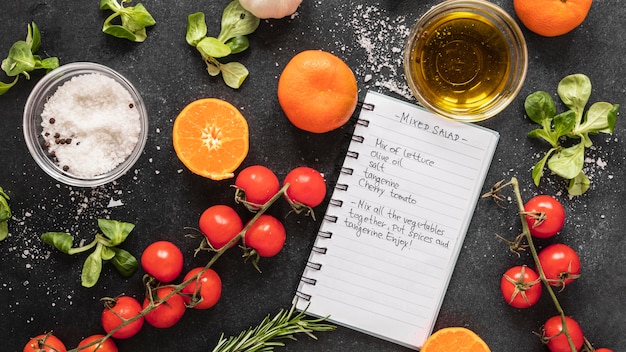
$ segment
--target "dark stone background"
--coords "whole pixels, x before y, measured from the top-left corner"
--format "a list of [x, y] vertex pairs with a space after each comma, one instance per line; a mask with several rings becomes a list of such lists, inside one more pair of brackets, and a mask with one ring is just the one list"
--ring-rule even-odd
[[[143, 44], [132, 43], [102, 34], [101, 25], [110, 12], [99, 11], [97, 1], [70, 0], [66, 1], [24, 0], [4, 2], [0, 14], [0, 52], [4, 58], [13, 42], [24, 39], [28, 22], [35, 21], [42, 31], [41, 56], [57, 56], [61, 62], [92, 61], [106, 65], [125, 75], [140, 91], [150, 113], [150, 133], [145, 151], [134, 168], [114, 183], [92, 189], [70, 187], [57, 183], [40, 170], [28, 153], [22, 133], [22, 114], [28, 95], [42, 73], [34, 74], [0, 97], [0, 184], [9, 194], [14, 215], [10, 222], [10, 236], [0, 244], [0, 338], [3, 351], [20, 351], [29, 337], [52, 329], [71, 349], [85, 336], [100, 332], [101, 297], [124, 293], [142, 297], [141, 271], [129, 279], [123, 279], [108, 265], [95, 289], [81, 288], [79, 273], [85, 256], [71, 257], [52, 250], [37, 238], [45, 231], [68, 231], [79, 240], [91, 239], [97, 229], [96, 218], [104, 217], [135, 223], [137, 227], [123, 246], [138, 256], [149, 243], [163, 239], [174, 241], [187, 253], [185, 269], [206, 263], [207, 253], [191, 257], [198, 241], [184, 236], [194, 227], [201, 212], [211, 204], [233, 204], [231, 181], [213, 182], [189, 173], [176, 157], [171, 144], [171, 126], [176, 115], [188, 102], [205, 97], [224, 98], [239, 107], [250, 123], [250, 152], [243, 165], [262, 164], [274, 170], [281, 179], [295, 166], [306, 165], [321, 169], [332, 186], [347, 146], [351, 125], [319, 136], [299, 131], [286, 120], [275, 97], [279, 72], [292, 56], [304, 49], [325, 49], [341, 57], [353, 68], [359, 83], [361, 100], [369, 89], [411, 101], [401, 68], [401, 50], [410, 27], [421, 14], [440, 1], [376, 1], [304, 0], [296, 15], [280, 20], [263, 21], [251, 38], [251, 48], [236, 57], [252, 72], [239, 91], [208, 75], [198, 53], [185, 42], [186, 15], [199, 11], [206, 12], [210, 35], [217, 35], [222, 10], [228, 1], [147, 1], [143, 3], [157, 20]], [[594, 84], [591, 100], [624, 104], [625, 7], [617, 0], [597, 0], [583, 25], [567, 35], [555, 38], [540, 37], [525, 30], [530, 60], [527, 78], [519, 96], [503, 113], [479, 124], [497, 130], [502, 136], [485, 184], [485, 191], [498, 180], [519, 177], [525, 199], [540, 193], [552, 194], [564, 203], [568, 216], [564, 229], [556, 239], [537, 243], [542, 247], [555, 240], [567, 243], [578, 251], [584, 268], [582, 278], [557, 295], [567, 314], [576, 318], [595, 347], [610, 347], [617, 351], [625, 344], [626, 266], [622, 263], [626, 249], [623, 193], [626, 161], [624, 121], [618, 121], [614, 136], [596, 135], [585, 167], [592, 179], [592, 189], [582, 197], [568, 199], [563, 180], [548, 176], [538, 189], [532, 183], [529, 170], [548, 146], [525, 136], [534, 127], [524, 115], [523, 97], [538, 89], [555, 94], [558, 80], [570, 73], [586, 73]], [[510, 266], [531, 262], [527, 254], [518, 258], [496, 239], [496, 234], [513, 237], [520, 229], [513, 205], [502, 210], [487, 200], [479, 202], [435, 327], [466, 326], [480, 334], [495, 352], [547, 350], [533, 334], [556, 311], [546, 295], [536, 307], [521, 311], [508, 306], [500, 296], [499, 283], [502, 273]], [[230, 336], [258, 323], [264, 316], [289, 306], [320, 223], [304, 217], [291, 215], [285, 219], [289, 241], [280, 256], [261, 261], [261, 275], [233, 249], [214, 265], [225, 283], [220, 304], [208, 311], [189, 311], [177, 326], [163, 331], [146, 326], [138, 336], [117, 343], [121, 351], [210, 351], [222, 332]], [[286, 351], [406, 351], [402, 347], [341, 327], [336, 332], [320, 333], [318, 342], [303, 336], [296, 342], [287, 342]], [[282, 202], [270, 210], [278, 216], [285, 215], [288, 209]], [[513, 15], [512, 1], [494, 1]], [[111, 199], [123, 202], [123, 206], [107, 207]], [[323, 213], [326, 202], [316, 212]]]

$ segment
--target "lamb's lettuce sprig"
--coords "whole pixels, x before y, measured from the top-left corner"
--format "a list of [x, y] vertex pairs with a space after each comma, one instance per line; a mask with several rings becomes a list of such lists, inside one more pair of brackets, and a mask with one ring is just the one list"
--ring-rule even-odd
[[570, 110], [557, 114], [555, 103], [550, 94], [544, 91], [538, 91], [531, 94], [527, 97], [524, 104], [527, 116], [542, 127], [529, 132], [529, 137], [543, 139], [552, 146], [532, 169], [532, 177], [535, 185], [539, 185], [545, 166], [555, 174], [569, 181], [568, 192], [571, 196], [582, 195], [590, 188], [590, 180], [583, 170], [585, 155], [585, 150], [593, 145], [591, 136], [600, 133], [612, 134], [617, 120], [619, 105], [606, 102], [595, 102], [585, 113], [585, 109], [591, 94], [592, 86], [589, 78], [583, 74], [573, 74], [562, 79], [558, 85], [557, 92], [561, 100]]

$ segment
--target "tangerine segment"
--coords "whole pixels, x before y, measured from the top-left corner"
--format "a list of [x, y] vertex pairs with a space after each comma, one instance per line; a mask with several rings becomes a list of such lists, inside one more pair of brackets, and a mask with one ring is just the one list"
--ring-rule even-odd
[[519, 19], [528, 29], [537, 34], [548, 37], [560, 36], [571, 31], [580, 25], [585, 19], [592, 5], [592, 0], [514, 0], [514, 9]]
[[249, 147], [249, 134], [247, 121], [237, 108], [228, 102], [215, 98], [207, 98], [194, 101], [185, 107], [176, 118], [173, 128], [173, 143], [176, 154], [183, 164], [195, 174], [215, 180], [221, 180], [234, 177], [233, 173], [241, 164], [247, 155]]
[[278, 84], [278, 98], [280, 105], [288, 119], [297, 127], [308, 132], [319, 133], [324, 133], [343, 126], [351, 117], [356, 107], [358, 99], [358, 88], [355, 76], [347, 64], [338, 57], [330, 53], [320, 50], [306, 50], [294, 56], [283, 69]]
[[475, 333], [467, 328], [459, 327], [449, 327], [438, 330], [429, 337], [421, 348], [419, 352], [489, 352], [491, 351], [487, 344]]

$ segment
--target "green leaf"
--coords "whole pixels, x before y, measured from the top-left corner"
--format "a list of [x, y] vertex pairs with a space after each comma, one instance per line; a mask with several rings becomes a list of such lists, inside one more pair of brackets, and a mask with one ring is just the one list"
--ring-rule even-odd
[[590, 181], [588, 177], [582, 172], [574, 178], [570, 180], [568, 187], [568, 194], [572, 196], [578, 196], [584, 194], [590, 187]]
[[73, 237], [67, 233], [61, 232], [47, 232], [41, 235], [41, 240], [45, 243], [54, 247], [64, 253], [69, 254], [69, 252], [72, 247], [73, 241]]
[[225, 42], [225, 43], [231, 50], [231, 54], [236, 54], [244, 51], [249, 48], [249, 41], [247, 37], [245, 36], [239, 36], [232, 38]]
[[131, 41], [139, 42], [139, 41], [135, 33], [132, 32], [120, 25], [113, 25], [105, 23], [102, 30], [106, 34], [111, 35], [115, 37], [123, 39], [127, 39]]
[[7, 221], [4, 221], [0, 222], [0, 242], [8, 237], [8, 225]]
[[[108, 9], [114, 11], [104, 22], [102, 29], [104, 33], [120, 38], [136, 42], [143, 42], [147, 37], [146, 28], [157, 23], [144, 6], [140, 3], [133, 7], [123, 8], [120, 4], [115, 1], [111, 1], [101, 0], [99, 8], [103, 10]], [[120, 17], [121, 25], [111, 23], [118, 17]]]
[[224, 82], [231, 88], [238, 89], [243, 83], [243, 82], [247, 77], [249, 73], [246, 67], [242, 64], [238, 62], [229, 62], [231, 63], [222, 64], [220, 68]]
[[116, 246], [120, 244], [125, 241], [127, 237], [134, 228], [136, 226], [133, 224], [114, 220], [102, 219], [98, 219], [98, 225], [103, 234], [110, 240], [112, 246]]
[[221, 68], [221, 64], [215, 60], [208, 60], [206, 61], [207, 69], [208, 73], [212, 76], [216, 76], [220, 74], [221, 71], [220, 66]]
[[207, 28], [205, 20], [205, 15], [201, 12], [197, 12], [188, 16], [186, 35], [186, 40], [189, 45], [196, 47], [201, 40], [206, 37], [207, 33]]
[[99, 9], [104, 10], [112, 10], [116, 12], [120, 9], [121, 9], [121, 5], [114, 0], [101, 0], [100, 2]]
[[608, 122], [608, 127], [597, 132], [599, 132], [608, 134], [612, 134], [616, 123], [620, 105], [618, 104], [613, 104], [613, 108], [612, 109], [608, 114], [607, 118]]
[[139, 3], [135, 6], [126, 8], [122, 13], [128, 16], [128, 19], [132, 20], [133, 25], [139, 28], [143, 28], [152, 26], [156, 24], [156, 21], [143, 5], [143, 4]]
[[[597, 102], [592, 105], [587, 111], [585, 121], [573, 132], [577, 134], [596, 133], [603, 130], [609, 129], [611, 121], [610, 122], [609, 117], [614, 111], [614, 105], [607, 102]], [[614, 127], [614, 121], [613, 124]]]
[[41, 42], [40, 32], [35, 22], [33, 22], [27, 27], [28, 32], [27, 34], [26, 41], [28, 44], [32, 53], [34, 53], [39, 49]]
[[12, 46], [6, 59], [2, 61], [2, 68], [6, 73], [10, 77], [16, 76], [25, 71], [28, 72], [35, 70], [35, 60], [31, 51], [30, 46], [26, 41], [17, 41]]
[[550, 170], [556, 174], [566, 179], [572, 179], [578, 175], [582, 170], [584, 162], [584, 153], [585, 147], [582, 142], [570, 147], [562, 149], [552, 156], [547, 163]]
[[567, 76], [560, 81], [557, 88], [557, 93], [565, 105], [576, 112], [576, 125], [579, 125], [582, 120], [584, 109], [590, 97], [592, 88], [590, 80], [585, 74], [574, 74]]
[[206, 37], [197, 43], [196, 49], [201, 53], [204, 58], [208, 57], [219, 58], [227, 56], [232, 52], [228, 46], [217, 39], [212, 37]]
[[529, 95], [525, 100], [524, 106], [526, 113], [531, 120], [538, 124], [543, 125], [543, 122], [547, 119], [552, 119], [556, 114], [556, 106], [554, 101], [548, 93], [544, 91], [538, 91]]
[[221, 22], [221, 31], [218, 38], [221, 42], [225, 42], [232, 38], [243, 35], [247, 35], [255, 31], [258, 27], [260, 23], [260, 19], [242, 7], [238, 0], [234, 0], [224, 9]]
[[129, 277], [135, 273], [139, 266], [139, 264], [137, 260], [132, 254], [125, 250], [115, 247], [110, 248], [115, 251], [115, 255], [112, 259], [111, 262], [121, 274], [125, 277]]
[[54, 57], [50, 57], [52, 58], [48, 58], [41, 60], [37, 60], [36, 63], [36, 68], [39, 69], [46, 69], [47, 73], [54, 69], [59, 67], [59, 62], [58, 58]]
[[9, 197], [4, 191], [0, 186], [0, 222], [3, 222], [9, 220], [12, 216], [10, 207], [7, 201], [11, 199]]
[[102, 249], [101, 256], [102, 260], [107, 261], [111, 260], [116, 254], [115, 250], [114, 250], [110, 247], [104, 246], [103, 244]]
[[576, 114], [572, 109], [555, 116], [553, 120], [554, 124], [554, 136], [557, 140], [554, 142], [558, 142], [558, 138], [565, 136], [571, 133], [575, 126], [576, 118]]
[[12, 83], [8, 83], [0, 82], [0, 95], [1, 95], [5, 94], [8, 90], [16, 84], [19, 78], [19, 77], [16, 76]]
[[545, 154], [543, 158], [538, 161], [534, 166], [531, 173], [533, 181], [536, 186], [539, 186], [541, 177], [543, 176], [543, 171], [545, 167], [545, 165], [550, 155], [556, 149], [552, 148]]
[[99, 243], [96, 248], [85, 260], [81, 274], [81, 282], [83, 287], [89, 288], [94, 286], [97, 282], [101, 273], [102, 269], [102, 263], [101, 252], [103, 245]]

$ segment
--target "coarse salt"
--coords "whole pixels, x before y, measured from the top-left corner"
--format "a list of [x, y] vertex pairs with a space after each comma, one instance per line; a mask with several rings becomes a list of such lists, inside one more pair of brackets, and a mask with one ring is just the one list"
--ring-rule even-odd
[[41, 116], [42, 134], [49, 153], [60, 167], [65, 171], [79, 177], [88, 178], [107, 173], [123, 162], [132, 152], [138, 142], [141, 128], [139, 113], [134, 101], [127, 89], [110, 77], [97, 73], [91, 73], [74, 77], [60, 86], [45, 104]]

